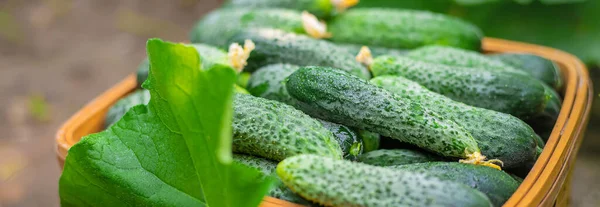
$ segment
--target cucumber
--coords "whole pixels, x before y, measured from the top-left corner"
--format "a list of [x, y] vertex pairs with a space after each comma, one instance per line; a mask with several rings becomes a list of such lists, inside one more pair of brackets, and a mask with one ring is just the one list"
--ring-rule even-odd
[[[217, 64], [230, 65], [227, 54], [226, 52], [218, 48], [211, 46], [203, 44], [192, 44], [188, 45], [195, 48], [199, 55], [201, 63], [201, 69], [209, 69], [212, 65]], [[137, 72], [137, 83], [139, 87], [147, 79], [149, 68], [149, 63], [147, 58], [139, 65]]]
[[[233, 154], [233, 161], [240, 164], [256, 169], [262, 172], [266, 175], [272, 175], [276, 177], [275, 171], [278, 163], [266, 159], [252, 156], [248, 155], [238, 154]], [[310, 205], [311, 203], [293, 192], [282, 183], [277, 183], [275, 187], [274, 186], [268, 194], [269, 196], [299, 204], [304, 205]]]
[[[383, 47], [371, 46], [366, 46], [370, 49], [372, 56], [376, 57], [378, 56], [385, 55], [400, 56], [405, 55], [408, 51], [409, 50], [397, 49], [387, 48]], [[353, 54], [358, 54], [363, 46], [364, 45], [351, 44], [337, 43], [338, 46], [344, 48], [348, 51]]]
[[406, 149], [381, 149], [365, 153], [358, 157], [357, 161], [367, 164], [371, 165], [380, 166], [389, 166], [410, 164], [417, 163], [437, 161], [442, 159], [438, 157], [429, 153], [424, 152], [416, 150]]
[[374, 59], [371, 68], [374, 76], [390, 75], [403, 76], [418, 83], [432, 91], [446, 96], [456, 101], [462, 102], [469, 105], [493, 110], [513, 115], [523, 119], [529, 118], [543, 110], [544, 104], [544, 89], [541, 83], [528, 76], [512, 73], [476, 69], [472, 68], [442, 65], [442, 64], [429, 63], [404, 57], [381, 56]]
[[543, 135], [544, 139], [547, 140], [552, 131], [560, 113], [562, 103], [560, 95], [546, 84], [543, 84], [544, 88], [545, 96], [545, 105], [543, 111], [530, 118], [526, 120], [538, 134]]
[[531, 127], [516, 117], [506, 114], [487, 109], [470, 106], [453, 100], [444, 96], [431, 91], [414, 82], [402, 77], [396, 76], [380, 76], [370, 80], [371, 83], [399, 96], [400, 98], [417, 102], [434, 112], [457, 123], [470, 133], [476, 141], [482, 153], [491, 159], [498, 159], [504, 162], [504, 167], [511, 167], [522, 165], [535, 156], [535, 151], [536, 143], [534, 139], [538, 137]]
[[284, 160], [278, 164], [276, 171], [283, 183], [292, 190], [308, 200], [327, 206], [466, 206], [491, 206], [490, 200], [482, 193], [463, 184], [440, 179], [424, 173], [420, 173], [390, 169], [344, 160], [338, 160], [312, 155], [298, 155]]
[[129, 109], [137, 105], [144, 104], [148, 104], [150, 98], [150, 94], [148, 90], [144, 89], [139, 89], [134, 92], [122, 98], [118, 101], [112, 106], [110, 108], [106, 114], [105, 123], [105, 127], [107, 128], [122, 118]]
[[203, 43], [225, 48], [229, 46], [228, 40], [237, 33], [248, 28], [274, 28], [289, 32], [300, 33], [305, 33], [302, 23], [301, 13], [297, 11], [281, 9], [246, 9], [228, 8], [215, 10], [211, 12], [198, 21], [190, 33], [190, 39], [192, 43]]
[[363, 142], [363, 153], [373, 151], [379, 149], [381, 140], [381, 136], [379, 134], [365, 130], [358, 130], [359, 136], [360, 138]]
[[350, 128], [340, 124], [329, 122], [323, 120], [319, 120], [323, 126], [327, 129], [332, 132], [339, 144], [344, 155], [344, 158], [347, 159], [354, 160], [358, 156], [363, 153], [363, 143], [356, 131]]
[[236, 93], [234, 97], [233, 106], [234, 110], [233, 117], [233, 137], [232, 148], [233, 152], [258, 156], [278, 161], [297, 154], [315, 154], [330, 157], [337, 159], [342, 159], [343, 154], [340, 147], [332, 133], [325, 128], [316, 120], [286, 104], [245, 94]]
[[465, 158], [468, 153], [480, 152], [476, 142], [468, 132], [457, 124], [425, 108], [417, 102], [407, 100], [375, 86], [359, 78], [335, 69], [326, 67], [309, 66], [301, 68], [289, 76], [285, 84], [290, 95], [298, 101], [295, 107], [314, 117], [356, 128], [363, 129], [410, 143], [444, 156], [451, 157]]
[[297, 70], [300, 66], [279, 63], [265, 66], [258, 69], [250, 78], [248, 82], [247, 89], [252, 95], [278, 101], [281, 102], [292, 105], [293, 100], [287, 92], [286, 88], [282, 83], [288, 76]]
[[563, 79], [562, 79], [559, 66], [553, 62], [549, 60], [536, 55], [531, 54], [519, 53], [504, 53], [500, 54], [494, 54], [489, 56], [490, 58], [498, 60], [503, 62], [514, 67], [522, 70], [528, 73], [532, 76], [544, 82], [555, 89], [560, 89], [563, 85]]
[[232, 38], [230, 43], [235, 42], [242, 43], [247, 39], [253, 40], [256, 46], [250, 55], [246, 69], [251, 70], [267, 65], [277, 63], [285, 63], [303, 66], [310, 65], [333, 67], [340, 69], [364, 79], [369, 79], [370, 75], [369, 71], [355, 59], [355, 54], [350, 53], [344, 49], [324, 40], [313, 39], [307, 36], [287, 33], [280, 30], [266, 29], [250, 29], [242, 32]]
[[255, 9], [260, 8], [284, 8], [302, 11], [306, 10], [315, 15], [319, 17], [328, 17], [332, 15], [335, 10], [334, 6], [331, 2], [331, 0], [230, 0], [222, 6], [226, 7], [245, 8], [251, 8]]
[[519, 186], [519, 183], [508, 174], [500, 170], [493, 169], [488, 167], [452, 162], [431, 162], [427, 163], [422, 163], [394, 166], [389, 168], [416, 173], [426, 173], [442, 180], [457, 182], [467, 185], [486, 194], [494, 206], [501, 206], [509, 199]]
[[480, 29], [473, 25], [457, 18], [441, 14], [424, 11], [394, 9], [374, 8], [356, 8], [337, 16], [328, 22], [328, 29], [332, 34], [331, 41], [338, 43], [347, 43], [385, 47], [392, 48], [411, 49], [426, 45], [444, 45], [479, 51], [481, 47], [481, 42], [483, 35]]

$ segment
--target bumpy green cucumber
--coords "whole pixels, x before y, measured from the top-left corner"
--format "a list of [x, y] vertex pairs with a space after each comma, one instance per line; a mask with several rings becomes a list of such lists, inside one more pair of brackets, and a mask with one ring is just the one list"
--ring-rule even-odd
[[449, 98], [431, 91], [414, 82], [399, 76], [382, 76], [374, 78], [369, 82], [399, 96], [403, 99], [412, 100], [419, 103], [425, 108], [427, 108], [434, 112], [459, 124], [475, 138], [482, 153], [491, 159], [501, 159], [506, 167], [512, 167], [524, 164], [535, 156], [535, 151], [536, 143], [534, 139], [538, 137], [530, 126], [516, 117], [506, 114], [487, 109], [470, 106], [453, 100]]
[[233, 119], [233, 139], [232, 150], [237, 153], [249, 154], [279, 161], [291, 156], [298, 154], [315, 154], [340, 159], [342, 158], [342, 153], [340, 147], [332, 133], [325, 128], [316, 120], [288, 105], [279, 102], [243, 94], [236, 93], [234, 97], [233, 106], [234, 110]]
[[[209, 69], [212, 65], [217, 64], [230, 65], [226, 52], [218, 48], [211, 46], [203, 44], [192, 44], [188, 45], [195, 48], [199, 55], [201, 63], [201, 69]], [[139, 87], [145, 81], [148, 75], [149, 67], [148, 59], [147, 58], [139, 65], [137, 72], [137, 82]]]
[[469, 105], [490, 109], [501, 112], [506, 113], [522, 118], [528, 118], [540, 112], [544, 106], [544, 89], [541, 83], [535, 79], [533, 82], [531, 77], [519, 74], [475, 69], [473, 68], [450, 66], [420, 61], [404, 57], [381, 56], [374, 59], [371, 69], [374, 76], [391, 75], [402, 76], [414, 81], [433, 91]]
[[563, 81], [561, 76], [560, 69], [557, 64], [551, 61], [533, 54], [515, 53], [504, 53], [498, 54], [490, 55], [490, 58], [502, 61], [507, 64], [524, 71], [528, 73], [534, 77], [542, 81], [551, 86], [555, 89], [559, 89], [563, 86]]
[[336, 10], [330, 0], [229, 0], [223, 7], [249, 8], [284, 8], [302, 11], [306, 10], [315, 15], [321, 17], [327, 17], [331, 15]]
[[276, 171], [283, 183], [291, 189], [306, 199], [327, 206], [463, 206], [491, 206], [490, 201], [484, 194], [461, 183], [443, 180], [425, 173], [421, 173], [391, 169], [343, 160], [338, 160], [312, 155], [299, 155], [284, 160], [278, 164]]
[[[372, 56], [376, 57], [378, 56], [385, 55], [400, 56], [405, 54], [409, 51], [407, 50], [399, 49], [395, 49], [383, 47], [373, 46], [366, 46], [370, 49]], [[340, 47], [344, 48], [353, 54], [358, 54], [363, 46], [364, 45], [351, 44], [337, 43], [336, 45], [340, 46]]]
[[544, 108], [541, 113], [539, 113], [532, 117], [526, 120], [525, 121], [531, 125], [533, 129], [545, 139], [548, 138], [559, 116], [562, 103], [560, 95], [546, 84], [543, 84], [544, 88], [545, 96], [545, 104]]
[[289, 76], [285, 85], [290, 95], [298, 100], [296, 108], [300, 109], [311, 116], [357, 128], [367, 130], [407, 142], [448, 157], [464, 157], [469, 153], [480, 152], [476, 142], [468, 132], [456, 123], [433, 112], [414, 101], [403, 99], [396, 95], [375, 86], [357, 77], [333, 68], [309, 66], [300, 69]]
[[323, 126], [327, 129], [332, 132], [339, 144], [343, 153], [344, 153], [344, 158], [354, 160], [358, 156], [363, 153], [363, 145], [362, 141], [355, 130], [343, 125], [322, 120], [319, 120]]
[[129, 109], [137, 105], [144, 104], [148, 104], [150, 98], [150, 94], [148, 90], [144, 89], [139, 89], [134, 92], [122, 98], [113, 105], [109, 110], [106, 115], [105, 122], [105, 126], [108, 127], [122, 118]]
[[364, 79], [370, 79], [370, 72], [354, 58], [356, 54], [351, 54], [345, 49], [339, 47], [332, 43], [322, 40], [314, 39], [307, 36], [288, 33], [279, 30], [267, 29], [252, 29], [246, 30], [233, 37], [230, 43], [235, 42], [242, 43], [247, 39], [254, 41], [256, 47], [249, 57], [246, 69], [251, 70], [270, 64], [279, 63], [286, 63], [304, 66], [310, 65], [332, 67], [337, 68]]
[[262, 67], [253, 73], [248, 82], [247, 89], [252, 95], [269, 99], [278, 101], [289, 104], [294, 101], [287, 92], [283, 82], [287, 77], [301, 67], [294, 65], [279, 63]]
[[274, 28], [289, 32], [300, 33], [304, 33], [304, 29], [302, 23], [301, 13], [297, 11], [282, 9], [261, 9], [228, 8], [215, 10], [205, 16], [195, 25], [190, 34], [190, 40], [194, 43], [203, 43], [218, 46], [226, 49], [231, 43], [227, 41], [234, 35], [240, 31], [249, 28]]
[[[278, 163], [266, 159], [248, 155], [237, 154], [233, 154], [233, 158], [234, 162], [256, 169], [262, 172], [266, 175], [270, 175], [277, 176], [275, 172]], [[310, 202], [304, 199], [293, 192], [282, 183], [278, 183], [268, 194], [270, 196], [299, 204], [306, 205], [310, 205]]]
[[363, 152], [368, 152], [373, 151], [379, 149], [381, 140], [381, 136], [379, 134], [365, 130], [358, 130], [359, 136], [360, 138], [363, 142]]
[[501, 206], [509, 199], [519, 186], [519, 183], [508, 174], [503, 171], [494, 169], [488, 167], [452, 162], [431, 162], [427, 163], [421, 163], [395, 166], [390, 168], [416, 173], [424, 173], [432, 175], [442, 180], [452, 181], [464, 184], [469, 186], [486, 194], [494, 206]]
[[481, 46], [482, 33], [480, 29], [473, 25], [454, 17], [425, 11], [420, 11], [393, 9], [373, 8], [356, 8], [348, 11], [342, 14], [337, 16], [328, 22], [328, 29], [332, 34], [331, 41], [339, 43], [350, 43], [362, 45], [368, 45], [393, 48], [405, 48], [409, 49], [427, 45], [445, 45], [472, 50], [480, 50]]
[[410, 164], [417, 163], [437, 161], [441, 161], [441, 158], [426, 152], [416, 150], [408, 149], [381, 149], [365, 153], [358, 157], [357, 161], [367, 164], [371, 165], [380, 166], [389, 166]]

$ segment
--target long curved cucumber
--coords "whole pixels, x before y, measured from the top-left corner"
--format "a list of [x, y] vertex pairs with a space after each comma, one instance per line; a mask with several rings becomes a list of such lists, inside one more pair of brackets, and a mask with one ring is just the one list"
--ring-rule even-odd
[[513, 115], [523, 119], [529, 118], [542, 111], [544, 104], [544, 89], [540, 81], [534, 80], [529, 76], [512, 73], [483, 70], [473, 68], [450, 66], [420, 61], [405, 57], [381, 56], [374, 59], [371, 68], [374, 76], [390, 75], [401, 76], [414, 81], [434, 92], [439, 93], [460, 102], [470, 105], [493, 110]]
[[427, 108], [436, 113], [455, 122], [469, 132], [477, 142], [480, 148], [482, 153], [491, 159], [499, 159], [504, 162], [504, 167], [511, 167], [522, 165], [535, 156], [536, 139], [537, 135], [529, 125], [517, 118], [513, 116], [491, 110], [470, 106], [453, 100], [449, 98], [431, 91], [415, 82], [399, 76], [380, 76], [370, 80], [371, 83], [399, 96], [403, 99], [413, 100], [420, 103], [423, 107]]
[[296, 108], [300, 109], [311, 116], [357, 128], [367, 130], [410, 143], [444, 156], [464, 158], [470, 153], [481, 152], [474, 138], [463, 128], [456, 123], [433, 112], [414, 101], [402, 98], [356, 77], [333, 68], [308, 66], [301, 68], [289, 76], [285, 85], [290, 95], [298, 100]]
[[339, 160], [311, 155], [299, 155], [284, 160], [278, 164], [276, 171], [285, 185], [306, 199], [327, 206], [450, 206], [473, 207], [491, 206], [490, 200], [482, 193], [464, 184], [440, 179], [429, 174], [391, 169], [343, 160]]
[[409, 49], [415, 48], [426, 45], [445, 45], [478, 51], [481, 47], [481, 40], [483, 37], [481, 30], [472, 24], [468, 23], [457, 18], [442, 14], [425, 11], [376, 8], [355, 8], [335, 17], [328, 24], [328, 29], [332, 34], [331, 41], [338, 43], [348, 43], [392, 48]]

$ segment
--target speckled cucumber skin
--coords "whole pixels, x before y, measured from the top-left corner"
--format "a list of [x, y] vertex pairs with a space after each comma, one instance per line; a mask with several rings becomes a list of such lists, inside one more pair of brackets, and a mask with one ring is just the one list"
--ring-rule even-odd
[[401, 49], [396, 49], [383, 47], [366, 45], [338, 43], [335, 44], [338, 45], [338, 46], [344, 48], [351, 53], [357, 55], [360, 51], [360, 50], [363, 46], [367, 46], [371, 52], [372, 56], [375, 57], [383, 55], [401, 56], [406, 54], [409, 50]]
[[524, 75], [529, 75], [525, 71], [519, 70], [501, 61], [492, 59], [480, 53], [472, 51], [456, 48], [445, 46], [424, 46], [408, 52], [405, 56], [414, 59], [427, 62], [436, 63], [452, 66], [471, 67], [484, 70], [495, 71], [503, 71], [517, 73]]
[[319, 120], [323, 126], [327, 129], [332, 132], [339, 144], [344, 155], [344, 159], [348, 159], [353, 160], [358, 156], [363, 153], [363, 143], [356, 131], [348, 127], [343, 125], [322, 120]]
[[545, 104], [544, 108], [541, 112], [530, 118], [525, 120], [529, 124], [531, 125], [533, 129], [545, 139], [547, 139], [551, 133], [557, 120], [560, 113], [562, 102], [562, 98], [551, 87], [544, 83], [545, 100]]
[[425, 11], [404, 10], [398, 9], [370, 8], [358, 8], [349, 10], [344, 13], [337, 16], [328, 22], [328, 29], [332, 34], [331, 41], [339, 43], [350, 43], [354, 44], [378, 46], [392, 48], [400, 48], [411, 49], [426, 45], [445, 45], [472, 50], [479, 51], [481, 47], [481, 41], [483, 35], [480, 29], [473, 25], [454, 17]]
[[494, 169], [489, 167], [453, 162], [431, 162], [427, 163], [422, 163], [394, 166], [389, 168], [416, 173], [424, 173], [429, 174], [443, 180], [451, 181], [461, 183], [469, 186], [486, 194], [494, 206], [501, 206], [509, 199], [519, 186], [519, 182], [503, 171]]
[[310, 65], [332, 67], [337, 68], [364, 79], [368, 79], [371, 77], [369, 71], [355, 59], [355, 54], [351, 54], [345, 49], [339, 47], [332, 43], [322, 40], [314, 39], [307, 36], [289, 33], [284, 32], [280, 30], [268, 29], [251, 29], [240, 33], [232, 38], [231, 42], [243, 43], [246, 39], [250, 39], [255, 42], [256, 47], [248, 60], [247, 70], [252, 70], [267, 65], [277, 63], [285, 63], [303, 66]]
[[273, 28], [295, 33], [304, 33], [302, 22], [301, 13], [298, 11], [283, 9], [259, 9], [237, 8], [223, 8], [211, 12], [198, 21], [190, 33], [190, 40], [194, 43], [203, 43], [217, 46], [225, 49], [230, 45], [229, 39], [238, 32], [250, 28]]
[[[203, 44], [190, 44], [189, 46], [194, 47], [198, 53], [201, 61], [201, 69], [209, 69], [212, 65], [217, 64], [230, 65], [226, 52], [218, 48], [209, 45]], [[137, 73], [137, 81], [138, 87], [147, 79], [149, 68], [149, 63], [147, 58], [143, 60], [143, 61], [138, 68]]]
[[[270, 175], [277, 176], [275, 171], [278, 163], [262, 158], [248, 155], [238, 154], [233, 154], [233, 158], [234, 162], [256, 169], [262, 172], [266, 175]], [[272, 188], [268, 195], [276, 198], [285, 200], [299, 204], [306, 205], [311, 205], [311, 203], [293, 192], [282, 183], [278, 183], [274, 188]]]
[[333, 5], [331, 4], [331, 0], [230, 0], [222, 6], [226, 7], [249, 8], [284, 8], [296, 10], [301, 11], [305, 10], [319, 17], [329, 17], [334, 11]]
[[327, 206], [361, 207], [382, 206], [457, 206], [465, 207], [474, 206], [491, 206], [489, 199], [482, 193], [463, 184], [442, 180], [428, 174], [397, 170], [374, 166], [343, 160], [339, 160], [311, 155], [300, 155], [286, 159], [278, 164], [276, 172], [285, 185], [306, 199]]
[[392, 75], [405, 77], [416, 82], [430, 90], [466, 104], [510, 114], [518, 117], [524, 119], [528, 118], [540, 112], [544, 106], [544, 89], [542, 85], [539, 81], [532, 81], [531, 77], [519, 74], [493, 71], [481, 70], [464, 67], [449, 66], [441, 64], [429, 63], [404, 57], [381, 56], [374, 59], [371, 70], [374, 76]]
[[233, 152], [253, 155], [279, 161], [291, 156], [299, 154], [314, 154], [329, 157], [336, 159], [342, 159], [342, 154], [341, 149], [334, 136], [316, 120], [296, 109], [288, 105], [279, 102], [244, 94], [237, 93], [234, 97], [233, 105], [234, 109], [233, 118], [233, 139], [232, 148]]
[[506, 114], [487, 109], [470, 106], [453, 100], [449, 98], [431, 91], [416, 83], [405, 78], [397, 76], [382, 76], [374, 78], [369, 82], [399, 96], [404, 99], [408, 99], [418, 102], [425, 107], [439, 114], [444, 117], [452, 120], [460, 125], [470, 133], [477, 142], [479, 147], [484, 155], [491, 159], [499, 159], [503, 161], [505, 167], [511, 167], [522, 165], [535, 156], [535, 151], [536, 143], [534, 139], [538, 136], [530, 126], [516, 117]]
[[517, 53], [503, 53], [501, 54], [494, 54], [489, 56], [490, 58], [501, 61], [516, 68], [520, 69], [528, 73], [532, 76], [542, 81], [551, 86], [555, 89], [560, 89], [563, 85], [563, 81], [561, 76], [560, 69], [558, 65], [551, 61], [533, 54]]
[[357, 161], [367, 164], [371, 165], [380, 166], [390, 166], [410, 164], [417, 163], [438, 161], [442, 160], [441, 158], [426, 152], [409, 149], [381, 149], [365, 153], [358, 157]]
[[466, 157], [465, 150], [471, 153], [480, 151], [474, 139], [467, 131], [457, 124], [425, 108], [417, 102], [404, 99], [356, 77], [333, 68], [309, 66], [301, 68], [287, 78], [286, 87], [290, 95], [298, 100], [296, 108], [300, 109], [311, 116], [357, 128], [367, 130], [410, 143], [444, 156], [451, 157]]
[[252, 95], [278, 101], [289, 104], [293, 102], [293, 98], [291, 98], [282, 82], [287, 78], [287, 77], [301, 67], [299, 66], [288, 64], [279, 63], [265, 66], [260, 68], [253, 73], [248, 82], [247, 89]]
[[122, 98], [118, 101], [112, 106], [111, 106], [106, 115], [105, 122], [105, 127], [109, 128], [108, 127], [122, 118], [130, 108], [140, 104], [148, 104], [150, 98], [150, 94], [148, 90], [144, 89], [139, 89], [134, 92]]

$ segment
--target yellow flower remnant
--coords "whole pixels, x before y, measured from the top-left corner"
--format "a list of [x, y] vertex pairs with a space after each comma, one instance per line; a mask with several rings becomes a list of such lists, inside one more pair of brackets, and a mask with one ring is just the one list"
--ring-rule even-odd
[[247, 60], [249, 57], [251, 52], [255, 49], [255, 45], [251, 40], [247, 39], [246, 39], [243, 47], [241, 46], [237, 43], [232, 43], [229, 48], [228, 53], [228, 57], [231, 64], [233, 68], [234, 68], [239, 72], [241, 72], [247, 64]]
[[331, 37], [331, 34], [327, 32], [327, 26], [325, 22], [321, 21], [320, 21], [312, 14], [306, 11], [302, 11], [302, 22], [305, 32], [314, 38], [320, 39], [325, 38]]
[[[484, 156], [479, 152], [474, 152], [476, 153], [467, 154], [467, 159], [462, 159], [458, 161], [461, 163], [465, 163], [479, 165], [490, 167], [501, 171], [501, 167], [503, 164], [502, 160], [495, 159], [485, 161], [486, 157]], [[501, 165], [500, 166], [495, 164], [493, 163], [497, 163]]]
[[331, 0], [331, 2], [334, 6], [338, 12], [342, 12], [349, 8], [354, 6], [359, 3], [359, 0]]
[[359, 52], [356, 57], [356, 60], [368, 68], [370, 68], [370, 66], [373, 62], [373, 58], [370, 49], [366, 46], [362, 46]]

